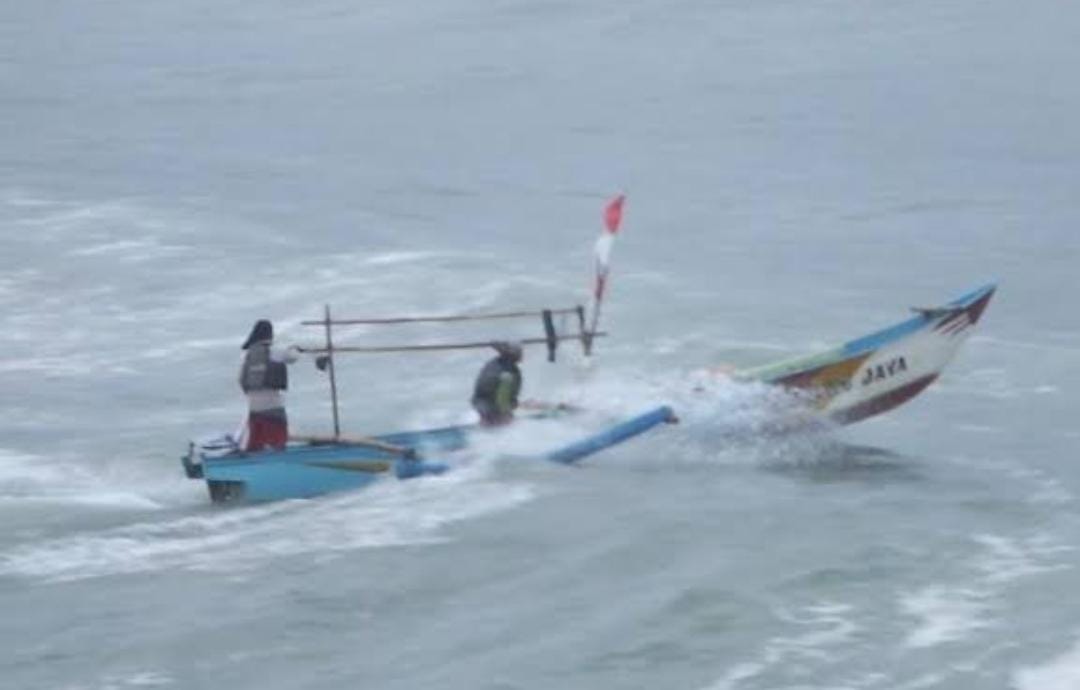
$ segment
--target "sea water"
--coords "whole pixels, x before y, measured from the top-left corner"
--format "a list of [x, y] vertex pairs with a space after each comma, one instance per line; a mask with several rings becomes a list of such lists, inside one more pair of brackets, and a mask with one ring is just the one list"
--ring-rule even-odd
[[[311, 688], [1064, 689], [1080, 684], [1080, 468], [1080, 319], [1075, 303], [1080, 254], [1077, 9], [1061, 2], [756, 2], [507, 0], [116, 3], [11, 0], [0, 8], [0, 687], [16, 689]], [[490, 448], [448, 474], [312, 500], [218, 510], [178, 464], [189, 438], [236, 428], [245, 411], [236, 378], [243, 340], [256, 318], [274, 319], [280, 343], [318, 344], [322, 333], [301, 325], [330, 304], [336, 315], [355, 317], [570, 306], [588, 300], [592, 246], [607, 198], [628, 194], [595, 360], [588, 369], [568, 342], [553, 365], [531, 349], [524, 364], [527, 397], [582, 401], [611, 418], [678, 400], [683, 421], [570, 468], [507, 460]], [[840, 343], [993, 280], [1000, 291], [944, 378], [916, 401], [875, 420], [813, 436], [728, 443], [717, 428], [767, 411], [767, 393], [733, 384], [686, 396], [697, 369], [761, 364]], [[488, 353], [341, 356], [337, 372], [344, 429], [366, 434], [467, 421], [471, 381]], [[376, 344], [542, 335], [540, 322], [343, 330], [341, 343]], [[327, 379], [306, 359], [292, 369], [288, 405], [293, 429], [322, 434], [331, 429]], [[566, 429], [518, 438], [523, 450], [549, 447]]]

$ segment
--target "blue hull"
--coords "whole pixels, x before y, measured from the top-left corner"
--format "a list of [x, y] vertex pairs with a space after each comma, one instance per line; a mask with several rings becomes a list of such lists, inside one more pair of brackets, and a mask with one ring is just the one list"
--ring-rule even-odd
[[[367, 446], [338, 444], [291, 446], [281, 451], [226, 454], [214, 458], [193, 446], [182, 462], [189, 477], [206, 480], [213, 502], [267, 501], [310, 497], [335, 492], [360, 489], [388, 475], [403, 479], [444, 473], [450, 466], [430, 458], [467, 448], [470, 427], [447, 427], [442, 429], [387, 434], [376, 437], [381, 441], [418, 450], [419, 459], [404, 459]], [[670, 407], [662, 406], [615, 425], [577, 442], [539, 456], [544, 459], [569, 465], [642, 433], [662, 423], [675, 421]]]

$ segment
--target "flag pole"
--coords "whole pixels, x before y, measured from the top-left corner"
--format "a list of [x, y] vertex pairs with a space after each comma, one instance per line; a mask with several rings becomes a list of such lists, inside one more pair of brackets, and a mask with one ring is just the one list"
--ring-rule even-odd
[[586, 357], [591, 356], [591, 346], [593, 338], [597, 332], [603, 299], [608, 277], [610, 256], [615, 237], [620, 225], [625, 195], [619, 194], [609, 202], [604, 211], [604, 230], [595, 245], [595, 257], [596, 271], [593, 295], [591, 322], [585, 338], [584, 347]]

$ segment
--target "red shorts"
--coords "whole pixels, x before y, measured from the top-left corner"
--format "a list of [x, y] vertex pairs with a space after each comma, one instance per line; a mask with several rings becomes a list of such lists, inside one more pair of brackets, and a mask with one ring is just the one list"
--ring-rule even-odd
[[275, 412], [271, 413], [250, 413], [248, 420], [248, 438], [246, 450], [252, 452], [268, 448], [280, 450], [285, 447], [288, 436], [287, 420], [283, 412]]

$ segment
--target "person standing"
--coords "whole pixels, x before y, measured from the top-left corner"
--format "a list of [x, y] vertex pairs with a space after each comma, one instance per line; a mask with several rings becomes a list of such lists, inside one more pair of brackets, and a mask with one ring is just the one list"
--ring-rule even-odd
[[495, 426], [509, 423], [513, 419], [514, 411], [518, 406], [518, 398], [522, 384], [522, 376], [518, 365], [523, 357], [522, 346], [516, 343], [498, 342], [492, 344], [498, 355], [486, 363], [479, 373], [475, 383], [474, 394], [471, 401], [474, 408], [480, 416], [482, 425]]
[[295, 362], [300, 352], [296, 347], [282, 348], [273, 345], [273, 327], [271, 322], [263, 319], [257, 321], [242, 348], [245, 353], [239, 376], [239, 383], [248, 400], [247, 437], [245, 451], [256, 452], [267, 448], [279, 450], [284, 448], [288, 439], [288, 427], [282, 392], [288, 388], [287, 365]]

